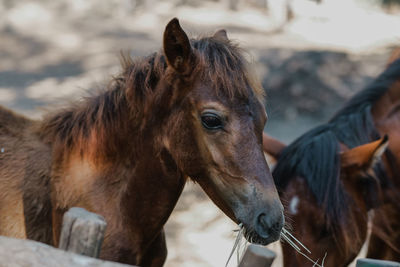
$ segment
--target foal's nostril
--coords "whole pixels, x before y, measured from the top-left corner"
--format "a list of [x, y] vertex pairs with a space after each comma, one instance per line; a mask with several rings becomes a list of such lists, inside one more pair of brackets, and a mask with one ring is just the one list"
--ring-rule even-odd
[[266, 213], [260, 213], [257, 218], [258, 229], [259, 234], [265, 238], [279, 238], [280, 232], [283, 226], [283, 224], [284, 220], [282, 216], [274, 216], [271, 214], [267, 215]]
[[264, 228], [269, 228], [267, 215], [265, 213], [261, 213], [257, 218], [257, 223], [259, 224]]
[[256, 229], [258, 229], [257, 233], [258, 232], [263, 238], [268, 238], [270, 237], [273, 230], [272, 231], [271, 226], [272, 226], [270, 216], [264, 213], [261, 213], [257, 218], [257, 224]]

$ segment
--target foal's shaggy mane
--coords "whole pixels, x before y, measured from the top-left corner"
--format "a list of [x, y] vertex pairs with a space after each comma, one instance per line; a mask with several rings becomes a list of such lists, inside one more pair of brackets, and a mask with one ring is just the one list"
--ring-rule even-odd
[[[371, 113], [371, 106], [400, 78], [400, 59], [392, 64], [373, 82], [364, 90], [358, 93], [348, 101], [346, 105], [327, 123], [313, 129], [301, 136], [290, 145], [283, 151], [273, 172], [273, 176], [278, 189], [283, 191], [288, 184], [291, 178], [298, 176], [302, 177], [306, 180], [311, 191], [314, 195], [319, 205], [324, 208], [329, 225], [343, 225], [349, 201], [344, 191], [342, 183], [339, 178], [340, 172], [339, 151], [340, 153], [339, 141], [351, 148], [376, 140], [380, 137], [378, 132], [374, 125]], [[375, 168], [375, 172], [383, 185], [388, 183], [386, 173], [380, 164]]]
[[[99, 95], [86, 98], [77, 104], [70, 106], [47, 117], [42, 124], [40, 132], [44, 134], [44, 138], [54, 144], [59, 144], [62, 148], [82, 147], [93, 134], [95, 134], [97, 143], [104, 144], [106, 154], [110, 154], [117, 147], [127, 148], [131, 145], [124, 140], [117, 140], [112, 143], [107, 137], [114, 134], [123, 136], [128, 132], [133, 136], [138, 136], [140, 129], [139, 125], [144, 118], [143, 114], [148, 104], [163, 93], [163, 88], [168, 90], [180, 76], [168, 69], [165, 58], [161, 51], [144, 58], [133, 60], [129, 57], [122, 57], [122, 72], [111, 81], [106, 90]], [[217, 94], [232, 99], [238, 99], [242, 101], [254, 97], [261, 101], [263, 97], [263, 91], [259, 82], [254, 79], [241, 49], [233, 42], [212, 37], [192, 39], [191, 44], [196, 57], [193, 67], [192, 82], [201, 80], [216, 90]], [[166, 83], [159, 91], [158, 83]]]

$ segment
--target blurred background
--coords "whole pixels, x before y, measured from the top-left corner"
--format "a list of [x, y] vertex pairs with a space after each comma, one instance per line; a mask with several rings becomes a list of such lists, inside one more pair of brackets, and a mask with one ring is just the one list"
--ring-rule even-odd
[[[40, 118], [46, 109], [86, 95], [107, 83], [110, 78], [120, 70], [119, 61], [120, 51], [129, 51], [132, 56], [143, 56], [160, 49], [162, 33], [167, 22], [174, 17], [178, 17], [185, 31], [192, 36], [211, 34], [222, 28], [227, 29], [229, 37], [235, 40], [248, 51], [267, 94], [266, 103], [269, 120], [265, 131], [287, 143], [307, 130], [327, 120], [348, 98], [361, 89], [382, 71], [392, 49], [400, 44], [400, 0], [189, 0], [4, 0], [0, 0], [0, 104], [6, 106], [33, 118]], [[212, 204], [197, 185], [189, 182], [166, 227], [167, 239], [169, 252], [166, 266], [224, 266], [234, 242], [236, 226]], [[279, 252], [279, 244], [272, 244], [272, 249]], [[229, 266], [235, 266], [237, 260], [234, 256]], [[274, 266], [281, 266], [281, 259], [277, 259]]]

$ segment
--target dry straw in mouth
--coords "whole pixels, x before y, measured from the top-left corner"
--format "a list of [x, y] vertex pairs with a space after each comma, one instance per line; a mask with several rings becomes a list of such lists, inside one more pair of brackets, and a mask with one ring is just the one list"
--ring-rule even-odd
[[227, 267], [232, 256], [235, 250], [236, 250], [237, 254], [237, 265], [239, 265], [239, 262], [241, 257], [245, 251], [248, 242], [245, 239], [245, 243], [243, 247], [242, 251], [240, 251], [241, 243], [244, 236], [243, 231], [244, 233], [244, 228], [242, 223], [241, 223], [237, 226], [239, 226], [239, 229], [234, 231], [238, 232], [234, 245], [231, 251], [227, 261], [225, 267]]
[[[323, 259], [322, 260], [321, 264], [318, 263], [319, 259], [315, 261], [310, 258], [305, 252], [306, 252], [311, 255], [311, 251], [306, 247], [297, 239], [286, 229], [282, 227], [281, 235], [281, 239], [288, 243], [291, 246], [301, 255], [303, 256], [311, 262], [313, 263], [313, 267], [323, 267], [324, 265], [324, 261], [327, 255], [327, 253], [325, 253], [325, 255]], [[302, 247], [305, 251], [304, 253], [302, 249]]]

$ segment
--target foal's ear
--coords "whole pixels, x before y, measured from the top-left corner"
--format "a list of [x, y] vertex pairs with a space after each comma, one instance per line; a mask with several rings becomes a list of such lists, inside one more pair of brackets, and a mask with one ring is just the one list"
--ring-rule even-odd
[[190, 73], [191, 69], [190, 63], [192, 55], [192, 49], [188, 38], [186, 34], [181, 27], [177, 18], [173, 18], [167, 25], [164, 32], [163, 41], [163, 45], [164, 53], [166, 57], [168, 65], [174, 68], [178, 73], [182, 74], [186, 74]]
[[277, 161], [282, 152], [286, 147], [286, 145], [280, 141], [270, 136], [263, 132], [263, 148], [264, 152], [271, 156]]
[[383, 154], [387, 148], [388, 144], [388, 137], [386, 134], [384, 137], [373, 142], [362, 145], [341, 153], [340, 157], [341, 159], [341, 164], [342, 168], [352, 167], [361, 168], [365, 170], [373, 167], [380, 159]]
[[218, 30], [213, 36], [213, 38], [220, 39], [218, 40], [228, 41], [229, 39], [227, 35], [227, 31], [224, 29], [220, 29], [222, 30]]

